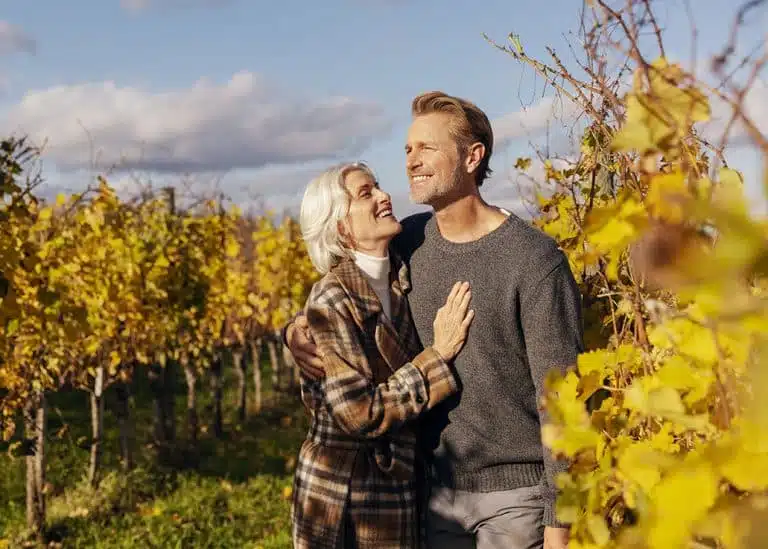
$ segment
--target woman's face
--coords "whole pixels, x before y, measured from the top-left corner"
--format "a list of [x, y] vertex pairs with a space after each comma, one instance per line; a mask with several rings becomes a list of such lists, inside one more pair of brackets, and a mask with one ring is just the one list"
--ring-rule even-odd
[[348, 214], [341, 232], [350, 240], [352, 247], [356, 250], [368, 254], [382, 257], [386, 255], [388, 246], [392, 238], [401, 232], [402, 228], [392, 211], [390, 196], [379, 188], [378, 183], [362, 170], [353, 170], [345, 175], [345, 186], [350, 198], [350, 205]]

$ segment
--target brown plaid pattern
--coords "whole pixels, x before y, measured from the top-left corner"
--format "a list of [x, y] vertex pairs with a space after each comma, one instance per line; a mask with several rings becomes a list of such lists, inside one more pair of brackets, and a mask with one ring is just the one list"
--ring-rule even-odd
[[375, 293], [352, 260], [344, 260], [313, 286], [305, 310], [312, 334], [325, 362], [326, 376], [320, 383], [302, 378], [302, 400], [312, 415], [311, 428], [300, 450], [294, 481], [292, 520], [294, 547], [298, 549], [348, 549], [352, 548], [401, 549], [423, 547], [423, 523], [421, 519], [417, 477], [422, 472], [417, 465], [415, 418], [456, 391], [458, 386], [452, 370], [432, 348], [421, 351], [405, 297], [409, 287], [407, 267], [393, 255], [392, 302], [392, 321], [387, 318]]

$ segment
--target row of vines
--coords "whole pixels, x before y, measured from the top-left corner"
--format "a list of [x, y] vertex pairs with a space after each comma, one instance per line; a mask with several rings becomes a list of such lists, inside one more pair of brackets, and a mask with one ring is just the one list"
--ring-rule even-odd
[[281, 348], [279, 330], [303, 304], [309, 288], [316, 278], [295, 222], [289, 216], [278, 222], [270, 216], [246, 217], [235, 207], [225, 208], [222, 200], [209, 200], [179, 212], [172, 188], [131, 200], [121, 200], [103, 178], [89, 192], [56, 198], [55, 203], [46, 203], [35, 196], [40, 178], [34, 175], [38, 152], [23, 139], [7, 139], [0, 144], [0, 399], [0, 429], [13, 454], [26, 456], [27, 484], [27, 522], [34, 533], [43, 531], [46, 516], [45, 463], [49, 395], [62, 389], [83, 391], [90, 399], [91, 430], [88, 478], [93, 486], [99, 485], [104, 439], [105, 392], [110, 387], [116, 394], [122, 465], [129, 470], [134, 464], [130, 397], [132, 380], [138, 373], [148, 379], [154, 401], [154, 441], [160, 458], [173, 447], [176, 436], [173, 381], [181, 370], [187, 385], [186, 439], [194, 445], [200, 431], [197, 393], [205, 378], [212, 393], [212, 430], [217, 437], [223, 435], [223, 383], [225, 367], [231, 368], [237, 383], [237, 418], [262, 409], [262, 350], [271, 358], [273, 387], [293, 385], [297, 371]]

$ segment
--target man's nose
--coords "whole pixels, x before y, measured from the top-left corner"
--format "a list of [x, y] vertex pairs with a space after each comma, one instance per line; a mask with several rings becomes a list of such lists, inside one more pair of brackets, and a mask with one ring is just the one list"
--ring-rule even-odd
[[414, 153], [408, 153], [406, 160], [406, 166], [408, 170], [418, 167], [421, 163], [420, 159], [418, 155]]

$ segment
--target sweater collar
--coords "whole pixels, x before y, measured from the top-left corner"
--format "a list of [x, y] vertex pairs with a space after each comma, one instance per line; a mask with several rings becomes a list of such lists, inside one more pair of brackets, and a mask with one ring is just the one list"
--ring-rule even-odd
[[[363, 272], [352, 257], [348, 256], [340, 260], [331, 270], [338, 278], [347, 291], [361, 317], [366, 318], [376, 315], [383, 309], [377, 296]], [[390, 286], [394, 295], [393, 308], [393, 318], [397, 313], [400, 303], [411, 288], [409, 272], [405, 263], [390, 247], [389, 258], [390, 270], [395, 276], [391, 277]]]
[[378, 257], [363, 253], [364, 252], [354, 251], [353, 254], [355, 262], [362, 272], [378, 285], [388, 285], [389, 281], [390, 265], [390, 259], [388, 255], [384, 257]]

